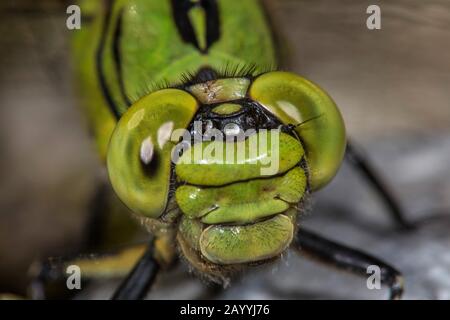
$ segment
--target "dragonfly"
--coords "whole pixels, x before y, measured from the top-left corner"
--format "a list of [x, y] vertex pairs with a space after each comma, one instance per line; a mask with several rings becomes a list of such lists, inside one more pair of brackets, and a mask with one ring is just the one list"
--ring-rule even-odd
[[[181, 257], [191, 265], [194, 272], [220, 285], [228, 284], [237, 272], [276, 260], [291, 247], [305, 257], [366, 277], [368, 267], [375, 265], [381, 269], [381, 283], [388, 287], [390, 299], [399, 299], [403, 291], [403, 277], [395, 267], [358, 249], [351, 248], [326, 238], [299, 225], [306, 200], [332, 180], [345, 157], [380, 194], [395, 222], [404, 229], [412, 228], [395, 198], [361, 152], [347, 140], [342, 116], [334, 101], [322, 88], [301, 76], [278, 68], [280, 58], [275, 37], [260, 1], [200, 0], [108, 0], [80, 2], [83, 27], [73, 33], [72, 50], [82, 107], [90, 124], [100, 159], [107, 169], [110, 182], [117, 196], [125, 206], [123, 214], [134, 217], [149, 234], [150, 241], [126, 247], [114, 253], [81, 255], [73, 258], [53, 258], [43, 263], [31, 285], [32, 297], [45, 299], [48, 283], [66, 277], [65, 271], [68, 265], [79, 265], [84, 277], [93, 279], [119, 275], [126, 278], [113, 295], [112, 299], [141, 299], [148, 293], [158, 273], [172, 268]], [[256, 137], [261, 138], [264, 129], [278, 131], [280, 164], [277, 171], [269, 175], [261, 175], [258, 159], [246, 156], [240, 164], [217, 164], [211, 155], [197, 163], [176, 163], [172, 162], [173, 150], [178, 144], [169, 139], [176, 128], [194, 135], [199, 131], [213, 130], [229, 137], [246, 130], [253, 130]], [[112, 206], [105, 203], [104, 190], [100, 190], [94, 200], [94, 214]], [[216, 140], [203, 139], [196, 143], [203, 148], [223, 146]], [[189, 139], [180, 156], [180, 161], [196, 147]], [[248, 148], [249, 138], [231, 143], [233, 148]], [[95, 233], [103, 224], [96, 220]]]

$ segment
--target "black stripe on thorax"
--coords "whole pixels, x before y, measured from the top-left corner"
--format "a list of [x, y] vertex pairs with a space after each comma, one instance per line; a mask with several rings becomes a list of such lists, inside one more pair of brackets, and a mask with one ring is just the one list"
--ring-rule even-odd
[[[179, 34], [183, 41], [192, 44], [199, 50], [206, 53], [211, 46], [220, 38], [220, 17], [218, 5], [216, 0], [199, 0], [195, 2], [191, 0], [171, 0], [172, 6], [172, 15]], [[196, 35], [188, 14], [191, 9], [196, 6], [202, 7], [205, 12], [206, 20], [206, 48], [200, 48]]]
[[121, 94], [124, 100], [129, 107], [131, 102], [125, 92], [125, 86], [123, 77], [122, 66], [121, 54], [120, 47], [120, 42], [122, 34], [123, 12], [123, 8], [119, 14], [119, 17], [117, 21], [113, 36], [113, 54], [116, 72], [118, 77]]
[[[96, 55], [96, 69], [102, 92], [113, 115], [118, 119], [119, 119], [121, 115], [117, 103], [115, 102], [110, 89], [107, 83], [103, 62], [106, 52], [106, 44], [109, 27], [112, 22], [112, 13], [115, 1], [116, 0], [105, 0], [105, 15], [101, 32], [100, 40]], [[125, 93], [123, 78], [121, 65], [120, 42], [122, 31], [122, 12], [121, 12], [117, 21], [113, 36], [112, 49], [113, 59], [117, 76], [119, 80], [119, 85], [122, 97], [129, 107], [131, 103]]]

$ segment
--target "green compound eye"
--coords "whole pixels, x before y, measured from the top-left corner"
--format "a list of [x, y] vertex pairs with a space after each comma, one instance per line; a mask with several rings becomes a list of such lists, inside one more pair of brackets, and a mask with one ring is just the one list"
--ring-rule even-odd
[[345, 128], [341, 114], [333, 101], [321, 88], [307, 80], [294, 74], [286, 72], [270, 72], [260, 76], [254, 81], [249, 90], [250, 97], [256, 101], [281, 120], [285, 124], [297, 125], [295, 130], [304, 143], [306, 155], [310, 170], [311, 190], [317, 190], [329, 183], [336, 173], [343, 159], [346, 143]]
[[128, 111], [122, 116], [113, 133], [108, 147], [107, 162], [108, 172], [113, 188], [121, 200], [132, 210], [136, 213], [151, 218], [157, 218], [163, 213], [167, 203], [170, 182], [171, 162], [171, 154], [176, 142], [170, 140], [173, 130], [187, 127], [196, 113], [198, 106], [196, 99], [186, 92], [176, 89], [166, 89], [149, 94], [132, 105]]

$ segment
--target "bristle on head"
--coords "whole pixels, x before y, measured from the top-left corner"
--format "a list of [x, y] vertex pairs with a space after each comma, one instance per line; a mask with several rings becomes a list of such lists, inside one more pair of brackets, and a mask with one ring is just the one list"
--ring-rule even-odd
[[164, 80], [157, 82], [150, 82], [141, 89], [139, 93], [135, 94], [132, 98], [133, 102], [144, 96], [156, 91], [169, 88], [178, 88], [182, 89], [197, 84], [219, 79], [230, 78], [247, 78], [251, 80], [263, 73], [269, 72], [275, 70], [274, 66], [260, 66], [253, 63], [249, 64], [238, 64], [226, 63], [219, 71], [207, 66], [201, 68], [194, 72], [189, 71], [182, 73], [179, 80], [174, 82], [171, 82]]

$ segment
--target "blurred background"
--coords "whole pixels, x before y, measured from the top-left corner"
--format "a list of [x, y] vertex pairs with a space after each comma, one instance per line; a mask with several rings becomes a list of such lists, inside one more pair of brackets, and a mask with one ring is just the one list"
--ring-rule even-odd
[[[411, 221], [442, 214], [448, 218], [430, 221], [415, 232], [403, 233], [396, 230], [379, 198], [365, 182], [348, 164], [344, 164], [337, 177], [327, 188], [314, 195], [310, 211], [303, 218], [303, 224], [327, 237], [368, 252], [392, 264], [405, 274], [406, 299], [450, 299], [450, 2], [446, 0], [384, 0], [264, 0], [281, 45], [286, 69], [296, 72], [320, 84], [335, 99], [343, 114], [349, 135], [363, 150], [392, 188]], [[0, 6], [0, 291], [23, 293], [27, 282], [26, 272], [31, 262], [37, 258], [75, 252], [83, 240], [89, 202], [105, 170], [99, 164], [73, 89], [69, 47], [70, 31], [65, 27], [67, 1], [2, 0]], [[307, 260], [290, 251], [276, 264], [250, 270], [221, 294], [219, 298], [359, 298], [376, 299], [385, 297], [387, 291], [367, 290], [365, 279], [342, 273]], [[150, 298], [194, 298], [200, 296], [206, 285], [187, 272], [188, 267], [181, 265], [168, 274], [159, 277]], [[381, 6], [382, 30], [366, 29], [366, 9], [371, 3]], [[80, 297], [107, 298], [118, 282], [107, 282], [83, 290]]]

